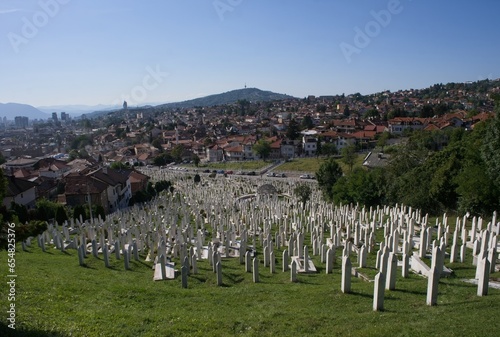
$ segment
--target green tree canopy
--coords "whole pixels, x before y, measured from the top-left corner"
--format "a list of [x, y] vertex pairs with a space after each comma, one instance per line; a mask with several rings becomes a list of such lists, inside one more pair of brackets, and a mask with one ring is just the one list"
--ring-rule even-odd
[[342, 170], [340, 166], [334, 158], [329, 158], [323, 162], [316, 173], [316, 177], [318, 185], [322, 192], [325, 199], [332, 201], [333, 199], [333, 187], [337, 181], [343, 174]]
[[2, 169], [0, 169], [0, 200], [2, 200], [4, 199], [7, 186], [7, 181], [4, 175], [4, 170]]
[[192, 158], [193, 160], [194, 165], [197, 167], [198, 167], [201, 160], [199, 156], [195, 154], [194, 154]]
[[384, 132], [378, 136], [377, 142], [377, 146], [381, 147], [382, 152], [384, 151], [384, 147], [388, 144], [387, 143], [391, 136], [389, 132], [386, 131]]
[[342, 149], [341, 154], [342, 152], [342, 162], [349, 167], [349, 171], [352, 172], [352, 170], [357, 158], [356, 149], [355, 145], [350, 145]]
[[349, 175], [341, 177], [333, 187], [333, 198], [336, 204], [341, 203], [345, 204], [352, 203], [358, 203], [367, 206], [375, 206], [380, 204], [380, 200], [375, 180], [375, 176], [363, 168], [357, 166]]
[[58, 224], [58, 225], [62, 225], [64, 222], [68, 220], [68, 217], [64, 206], [59, 204], [56, 208], [55, 215], [55, 219]]
[[36, 214], [36, 219], [43, 221], [47, 221], [51, 219], [55, 218], [57, 208], [58, 208], [59, 204], [55, 202], [47, 200], [48, 199], [42, 198], [38, 200], [37, 200], [35, 208]]
[[269, 155], [270, 155], [271, 151], [271, 143], [263, 139], [260, 139], [258, 142], [253, 145], [252, 149], [255, 154], [259, 155], [262, 159], [266, 160]]
[[161, 151], [163, 150], [162, 146], [162, 142], [161, 139], [157, 138], [153, 140], [151, 144], [152, 145], [156, 148], [160, 150]]
[[78, 205], [74, 207], [73, 212], [73, 219], [82, 220], [84, 221], [88, 219], [85, 209], [86, 208], [82, 205]]
[[337, 155], [338, 154], [338, 150], [335, 144], [331, 143], [325, 143], [321, 145], [321, 151], [320, 151], [322, 155], [329, 156]]
[[296, 121], [296, 120], [292, 118], [289, 122], [287, 128], [286, 133], [286, 137], [291, 140], [295, 140], [299, 138], [300, 134], [300, 130], [299, 125]]
[[310, 114], [308, 114], [303, 118], [301, 126], [304, 129], [309, 129], [313, 128], [314, 124], [313, 120]]
[[177, 162], [179, 162], [182, 160], [182, 156], [184, 152], [184, 146], [180, 144], [177, 144], [171, 151], [171, 155], [173, 159]]
[[310, 198], [312, 191], [311, 187], [307, 184], [306, 183], [302, 183], [302, 184], [297, 185], [294, 190], [294, 193], [298, 198], [301, 202], [304, 211], [307, 202]]
[[193, 182], [194, 180], [194, 183], [198, 183], [201, 182], [201, 178], [199, 174], [195, 174], [194, 178]]
[[487, 172], [492, 180], [496, 183], [497, 187], [500, 187], [500, 108], [498, 105], [496, 109], [496, 114], [495, 118], [491, 121], [487, 127], [484, 140], [481, 149], [481, 156], [484, 161]]
[[173, 162], [174, 160], [174, 158], [168, 153], [161, 153], [153, 159], [153, 161], [154, 165], [159, 166], [163, 166]]
[[112, 162], [110, 166], [111, 170], [112, 169], [118, 170], [127, 169], [131, 167], [125, 164], [126, 163], [118, 162]]
[[77, 137], [71, 142], [71, 149], [75, 149], [76, 150], [81, 149], [88, 145], [92, 145], [92, 139], [87, 135], [81, 135]]

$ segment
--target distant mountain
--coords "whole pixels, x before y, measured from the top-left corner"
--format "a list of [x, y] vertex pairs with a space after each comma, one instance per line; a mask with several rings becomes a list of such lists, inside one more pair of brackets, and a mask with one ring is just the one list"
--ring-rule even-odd
[[101, 111], [117, 109], [122, 108], [118, 106], [106, 105], [99, 104], [99, 105], [90, 106], [88, 105], [66, 105], [44, 106], [40, 106], [36, 108], [47, 113], [57, 112], [59, 116], [61, 112], [65, 112], [75, 117], [80, 115], [85, 114], [91, 113], [95, 111]]
[[276, 93], [269, 91], [265, 91], [255, 88], [247, 88], [243, 89], [238, 89], [227, 92], [194, 99], [181, 102], [163, 104], [156, 107], [171, 108], [186, 108], [221, 105], [234, 103], [240, 100], [247, 100], [251, 102], [258, 102], [280, 100], [294, 98], [294, 97], [288, 95]]
[[51, 115], [47, 114], [32, 106], [31, 105], [15, 103], [0, 103], [0, 116], [1, 118], [5, 117], [9, 120], [14, 120], [16, 116], [23, 116], [27, 117], [31, 120], [36, 119], [47, 119], [51, 117]]

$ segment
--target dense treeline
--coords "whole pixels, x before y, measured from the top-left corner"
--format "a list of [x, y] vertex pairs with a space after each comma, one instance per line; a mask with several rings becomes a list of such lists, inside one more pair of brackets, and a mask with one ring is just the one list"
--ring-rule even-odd
[[[421, 209], [427, 213], [437, 215], [443, 212], [457, 212], [461, 214], [468, 212], [479, 215], [490, 215], [495, 210], [500, 209], [500, 115], [498, 112], [495, 118], [477, 124], [472, 131], [457, 129], [430, 132], [422, 131], [413, 132], [406, 143], [392, 148], [390, 161], [387, 167], [370, 170], [356, 168], [347, 175], [339, 176], [335, 161], [326, 161], [317, 173], [318, 181], [325, 198], [336, 203], [358, 203], [368, 206], [402, 203]], [[329, 180], [324, 178], [330, 176]]]

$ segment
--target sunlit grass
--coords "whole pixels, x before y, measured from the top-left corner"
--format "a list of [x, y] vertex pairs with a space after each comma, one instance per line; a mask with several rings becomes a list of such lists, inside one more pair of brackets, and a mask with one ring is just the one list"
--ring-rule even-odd
[[246, 170], [244, 171], [253, 170], [259, 170], [265, 168], [273, 163], [269, 161], [257, 160], [254, 161], [222, 162], [214, 163], [210, 163], [199, 165], [199, 168], [215, 169], [230, 170]]
[[[290, 161], [284, 163], [277, 168], [277, 170], [282, 171], [295, 171], [315, 173], [326, 159], [325, 157], [313, 157], [311, 158], [297, 158]], [[366, 155], [361, 154], [358, 155], [354, 164], [353, 168], [361, 166]], [[336, 159], [345, 174], [349, 174], [349, 167], [340, 159]]]
[[[337, 249], [337, 258], [333, 274], [325, 275], [325, 268], [317, 255], [313, 257], [318, 273], [298, 276], [299, 283], [290, 283], [290, 273], [281, 271], [281, 250], [276, 250], [276, 273], [272, 274], [262, 263], [262, 252], [259, 246], [260, 267], [260, 283], [254, 285], [251, 273], [245, 273], [237, 259], [223, 259], [223, 287], [217, 287], [215, 275], [207, 261], [198, 261], [199, 274], [189, 276], [188, 289], [181, 288], [180, 276], [170, 281], [153, 282], [152, 264], [144, 261], [144, 256], [138, 261], [131, 261], [131, 269], [125, 272], [122, 261], [111, 256], [111, 268], [105, 268], [102, 258], [97, 259], [89, 255], [86, 259], [86, 267], [79, 267], [76, 250], [68, 250], [67, 254], [51, 248], [45, 254], [37, 247], [30, 247], [28, 252], [22, 252], [18, 246], [16, 269], [18, 275], [16, 287], [17, 334], [0, 326], [0, 336], [22, 336], [21, 330], [30, 336], [291, 336], [386, 336], [390, 335], [423, 336], [435, 335], [460, 336], [497, 336], [499, 327], [500, 291], [491, 289], [487, 297], [476, 297], [476, 286], [462, 282], [461, 278], [473, 277], [475, 269], [469, 256], [465, 264], [456, 263], [450, 266], [455, 270], [454, 276], [440, 280], [437, 307], [429, 307], [425, 304], [427, 279], [412, 273], [408, 279], [403, 279], [399, 268], [395, 291], [386, 291], [385, 312], [372, 312], [373, 284], [353, 277], [351, 294], [343, 294], [340, 290], [341, 275], [340, 264], [341, 249]], [[7, 308], [7, 287], [1, 286], [1, 308]], [[368, 258], [370, 277], [374, 275], [375, 251]], [[1, 260], [6, 262], [7, 252], [1, 252]], [[357, 267], [356, 256], [352, 255], [352, 265]]]

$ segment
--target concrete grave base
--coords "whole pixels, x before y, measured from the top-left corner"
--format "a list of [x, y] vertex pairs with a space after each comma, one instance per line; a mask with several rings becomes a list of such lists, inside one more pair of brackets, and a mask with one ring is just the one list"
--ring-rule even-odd
[[[291, 257], [292, 263], [294, 260], [297, 264], [297, 272], [300, 273], [306, 273], [304, 263], [304, 259], [301, 257], [297, 256], [293, 256]], [[307, 273], [316, 273], [317, 271], [315, 266], [313, 262], [309, 257], [307, 260], [308, 265], [308, 269]]]
[[[167, 279], [173, 279], [175, 278], [175, 274], [174, 263], [170, 262], [166, 262], [165, 267], [166, 275]], [[154, 281], [158, 281], [162, 280], [161, 265], [159, 262], [155, 264], [154, 276], [153, 279]]]

